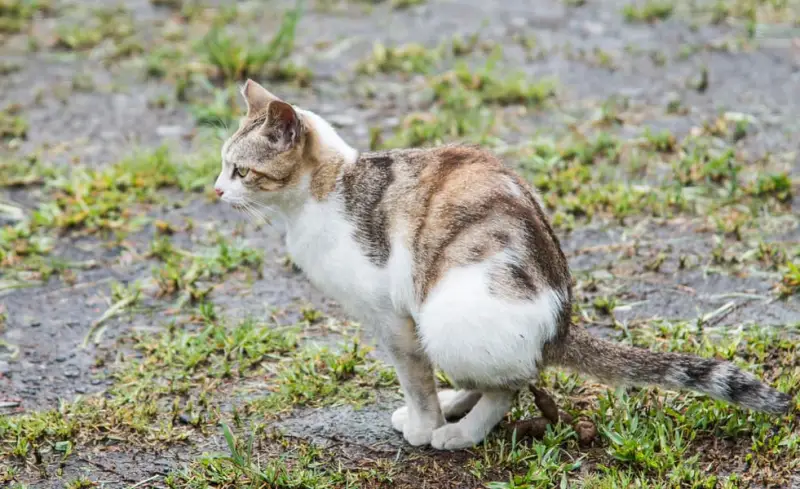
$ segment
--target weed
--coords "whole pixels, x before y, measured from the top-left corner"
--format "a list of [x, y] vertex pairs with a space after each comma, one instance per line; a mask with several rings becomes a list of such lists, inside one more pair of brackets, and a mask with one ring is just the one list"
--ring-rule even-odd
[[781, 297], [786, 297], [800, 293], [800, 262], [796, 263], [792, 262], [786, 262], [786, 269], [779, 285], [779, 293]]
[[356, 71], [363, 74], [390, 73], [394, 72], [407, 73], [428, 73], [435, 67], [440, 58], [438, 51], [429, 49], [419, 44], [410, 44], [394, 47], [388, 47], [377, 41], [373, 46], [373, 51], [370, 57], [358, 63]]
[[508, 105], [516, 104], [531, 105], [539, 105], [555, 95], [555, 88], [556, 84], [554, 80], [546, 79], [531, 82], [525, 74], [517, 73], [502, 78], [495, 76], [499, 51], [488, 59], [485, 65], [478, 71], [473, 70], [465, 63], [459, 63], [455, 70], [435, 78], [432, 83], [437, 99], [447, 106], [452, 108], [473, 94], [478, 98], [478, 103]]
[[128, 42], [128, 40], [135, 32], [132, 14], [123, 6], [112, 8], [98, 8], [93, 10], [92, 15], [88, 21], [78, 24], [60, 24], [56, 31], [55, 47], [72, 51], [80, 51], [92, 49], [107, 39], [120, 43]]
[[25, 137], [28, 130], [28, 123], [20, 114], [22, 107], [17, 104], [11, 104], [0, 112], [0, 140], [7, 141]]
[[220, 239], [216, 248], [204, 254], [192, 253], [175, 248], [165, 235], [152, 242], [150, 255], [165, 261], [162, 266], [153, 270], [153, 276], [158, 287], [160, 296], [170, 296], [183, 293], [181, 303], [202, 301], [213, 288], [213, 283], [209, 283], [237, 270], [250, 269], [259, 272], [263, 260], [260, 254], [254, 250], [230, 246], [225, 240]]
[[57, 171], [52, 167], [44, 164], [39, 158], [34, 155], [20, 158], [10, 158], [6, 160], [0, 160], [0, 187], [21, 187], [33, 185], [42, 184], [57, 175]]
[[230, 35], [224, 33], [221, 27], [216, 26], [208, 33], [199, 47], [201, 53], [209, 64], [217, 69], [221, 77], [228, 83], [241, 80], [249, 76], [257, 77], [269, 74], [270, 70], [276, 70], [290, 55], [294, 46], [295, 32], [301, 13], [301, 3], [296, 8], [286, 13], [279, 29], [270, 42], [263, 44], [255, 40], [241, 41]]
[[50, 13], [53, 9], [51, 0], [3, 0], [0, 4], [0, 34], [12, 34], [20, 32], [25, 29], [30, 22], [37, 13]]
[[424, 4], [426, 0], [392, 0], [391, 4], [393, 8], [399, 10], [408, 8], [419, 5]]
[[278, 413], [296, 406], [318, 406], [345, 403], [360, 405], [374, 401], [375, 388], [388, 387], [396, 383], [394, 372], [367, 358], [370, 348], [363, 347], [357, 339], [353, 338], [343, 346], [340, 352], [334, 352], [325, 347], [310, 347], [302, 351], [300, 355], [295, 356], [276, 373], [274, 391], [264, 398], [249, 403], [250, 409], [263, 413]]
[[673, 135], [667, 130], [663, 130], [658, 133], [653, 133], [648, 127], [645, 131], [644, 136], [649, 147], [656, 151], [666, 153], [670, 153], [675, 151], [677, 147], [677, 141], [674, 135]]
[[596, 310], [604, 314], [609, 315], [613, 312], [617, 305], [617, 300], [613, 297], [598, 297], [593, 300], [593, 305]]
[[623, 8], [623, 14], [627, 22], [646, 22], [651, 23], [669, 18], [672, 14], [674, 9], [674, 3], [668, 0], [645, 0], [643, 5], [639, 6], [633, 5], [628, 5]]

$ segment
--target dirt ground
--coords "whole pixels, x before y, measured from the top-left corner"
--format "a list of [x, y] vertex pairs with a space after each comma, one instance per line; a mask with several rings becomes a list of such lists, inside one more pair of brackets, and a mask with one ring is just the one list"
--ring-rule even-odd
[[[517, 460], [494, 452], [498, 444], [450, 455], [410, 447], [390, 428], [390, 414], [401, 403], [396, 385], [373, 380], [384, 373], [378, 350], [357, 361], [370, 371], [354, 375], [356, 387], [326, 394], [343, 402], [293, 401], [288, 409], [244, 410], [239, 439], [256, 430], [258, 461], [287, 474], [268, 483], [245, 463], [217, 472], [202, 453], [231, 452], [218, 421], [234, 419], [245, 403], [279, 394], [271, 380], [284, 374], [268, 366], [242, 367], [248, 347], [223, 356], [242, 372], [212, 382], [199, 374], [221, 356], [209, 352], [179, 397], [158, 392], [148, 423], [160, 425], [162, 436], [115, 413], [103, 422], [70, 405], [103, 398], [107, 409], [148, 372], [175, 374], [174, 363], [192, 337], [170, 332], [176, 328], [195, 334], [203, 328], [201, 304], [214, 304], [214, 316], [229, 326], [249, 317], [273, 326], [300, 325], [303, 344], [332, 346], [354, 334], [370, 344], [370, 331], [361, 331], [288, 263], [280, 229], [257, 223], [214, 200], [211, 190], [220, 143], [243, 108], [235, 90], [248, 70], [225, 68], [225, 60], [211, 61], [201, 42], [215, 24], [247, 46], [270, 42], [294, 3], [279, 1], [212, 2], [127, 0], [122, 2], [0, 0], [0, 158], [1, 162], [0, 223], [6, 229], [0, 273], [0, 413], [0, 483], [30, 487], [338, 487], [691, 487], [701, 471], [721, 478], [702, 487], [800, 487], [800, 466], [750, 470], [759, 458], [759, 418], [738, 433], [718, 417], [681, 457], [707, 456], [687, 462], [696, 475], [677, 475], [679, 468], [655, 468], [606, 450], [615, 443], [603, 429], [591, 449], [579, 448], [576, 440], [547, 442], [562, 449], [557, 469], [542, 466], [545, 482], [531, 474], [533, 447]], [[497, 150], [535, 182], [548, 204], [575, 276], [579, 320], [599, 334], [672, 343], [665, 347], [720, 354], [679, 335], [664, 333], [663, 322], [740, 332], [754, 326], [791, 335], [800, 325], [800, 273], [790, 267], [800, 263], [800, 146], [800, 27], [800, 4], [792, 1], [636, 2], [632, 0], [534, 1], [431, 0], [416, 2], [308, 1], [298, 21], [292, 53], [279, 65], [285, 71], [250, 74], [288, 101], [327, 117], [353, 146], [366, 151], [408, 128], [410, 113], [472, 117], [431, 87], [436, 76], [452, 69], [501, 77], [520, 72], [526, 81], [553, 79], [554, 93], [540, 101], [482, 102], [466, 112], [492, 111], [495, 122], [489, 131], [474, 127], [414, 144], [476, 138]], [[175, 161], [202, 159], [207, 168], [195, 186], [142, 184], [150, 194], [127, 201], [110, 234], [89, 225], [96, 208], [75, 199], [59, 204], [85, 176], [109, 171], [164, 146]], [[164, 235], [191, 260], [225, 243], [261, 256], [258, 267], [247, 263], [247, 253], [193, 284], [153, 280], [169, 262], [151, 251]], [[701, 132], [717, 152], [732, 147], [735, 157], [718, 173], [692, 167], [688, 172], [698, 192], [681, 191], [690, 204], [668, 213], [654, 210], [672, 188], [672, 169], [688, 161], [675, 144]], [[545, 166], [542, 147], [555, 144], [560, 159], [601, 132], [623, 146], [654, 147], [616, 161], [598, 151], [568, 168]], [[59, 216], [75, 212], [68, 207], [88, 205], [87, 215], [69, 225], [55, 219], [33, 229], [53, 247], [42, 254], [19, 249], [33, 240], [9, 231], [55, 205]], [[578, 393], [559, 375], [548, 381], [573, 414], [587, 415], [604, 389], [593, 384]], [[748, 358], [767, 362], [774, 380], [789, 388], [798, 371], [795, 340], [787, 339], [779, 362], [767, 354]], [[448, 46], [430, 69], [392, 68], [376, 47], [423, 45], [421, 53], [394, 56], [413, 64], [443, 45]], [[771, 447], [791, 461], [800, 433], [789, 423], [783, 445]], [[161, 419], [174, 398], [189, 415]], [[631, 203], [613, 185], [627, 182], [636, 186]], [[669, 402], [696, 402], [711, 409], [714, 402], [672, 395]], [[766, 174], [780, 176], [776, 189], [757, 182]], [[204, 401], [208, 418], [185, 420]], [[567, 469], [570, 453], [585, 457], [582, 467]], [[651, 411], [655, 390], [638, 394]], [[465, 89], [488, 94], [483, 85], [472, 80]], [[127, 301], [124, 291], [140, 287], [141, 294]], [[493, 52], [501, 52], [497, 66], [486, 67]], [[526, 417], [529, 408], [517, 407], [511, 418]], [[466, 39], [463, 50], [452, 47], [454, 38]], [[61, 428], [47, 428], [58, 417]]]

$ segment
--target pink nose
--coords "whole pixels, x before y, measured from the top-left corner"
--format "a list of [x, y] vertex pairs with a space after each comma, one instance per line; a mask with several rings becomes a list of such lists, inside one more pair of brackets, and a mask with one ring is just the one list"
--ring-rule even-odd
[[223, 190], [219, 188], [216, 188], [214, 189], [218, 197], [220, 197], [222, 196], [224, 192]]

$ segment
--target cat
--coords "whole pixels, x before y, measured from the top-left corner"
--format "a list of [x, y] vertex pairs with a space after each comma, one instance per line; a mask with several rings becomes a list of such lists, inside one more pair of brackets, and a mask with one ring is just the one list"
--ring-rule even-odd
[[[250, 79], [240, 89], [248, 110], [237, 131], [222, 144], [222, 170], [214, 185], [219, 198], [239, 209], [274, 208], [284, 220], [288, 253], [311, 282], [361, 322], [374, 328], [393, 365], [406, 403], [391, 415], [391, 423], [410, 445], [452, 450], [468, 448], [482, 442], [508, 412], [518, 391], [528, 385], [548, 365], [568, 368], [611, 384], [650, 385], [693, 390], [758, 411], [781, 413], [789, 411], [792, 399], [727, 362], [681, 354], [656, 352], [617, 344], [597, 338], [571, 323], [572, 287], [568, 263], [535, 191], [492, 153], [477, 146], [459, 145], [362, 153], [347, 144], [323, 118], [280, 99]], [[433, 368], [441, 368], [460, 390], [437, 390]]]

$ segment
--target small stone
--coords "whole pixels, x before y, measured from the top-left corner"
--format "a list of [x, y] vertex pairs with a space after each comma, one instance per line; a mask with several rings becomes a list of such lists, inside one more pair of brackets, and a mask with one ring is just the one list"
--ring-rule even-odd
[[78, 394], [84, 394], [87, 392], [86, 388], [82, 387], [77, 387], [73, 390]]
[[188, 424], [186, 425], [192, 424], [192, 418], [188, 415], [184, 413], [181, 413], [178, 418], [178, 421], [183, 424]]
[[55, 361], [61, 363], [67, 360], [67, 356], [62, 354], [63, 355], [58, 355], [55, 359]]
[[71, 365], [69, 365], [64, 368], [64, 376], [68, 378], [76, 378], [80, 376], [80, 370], [77, 366]]
[[102, 380], [100, 379], [93, 379], [90, 381], [91, 385], [95, 385], [94, 386], [102, 384]]
[[595, 36], [600, 36], [605, 32], [605, 28], [602, 24], [595, 22], [588, 21], [583, 24], [583, 29], [587, 34]]
[[511, 19], [510, 23], [512, 27], [517, 28], [523, 28], [527, 26], [528, 25], [528, 21], [526, 18], [522, 17], [515, 17]]
[[8, 375], [11, 371], [10, 365], [8, 361], [0, 360], [0, 375]]

